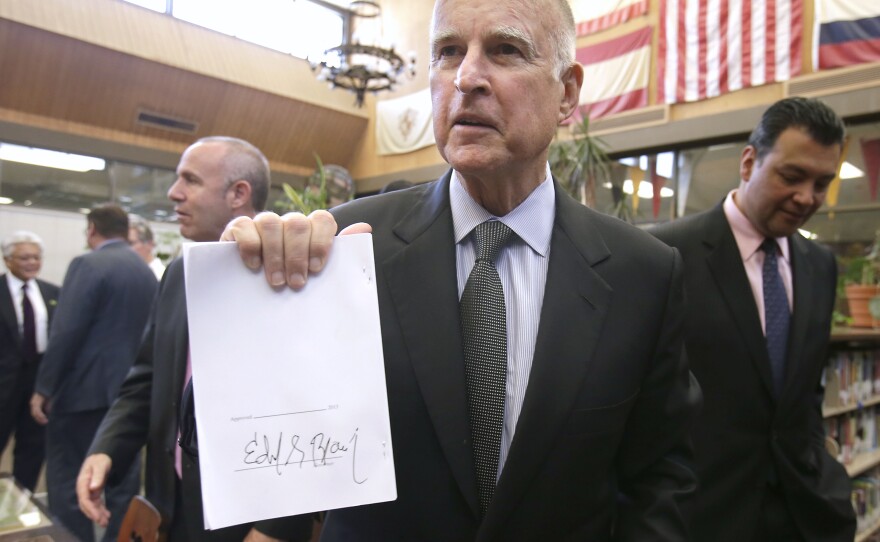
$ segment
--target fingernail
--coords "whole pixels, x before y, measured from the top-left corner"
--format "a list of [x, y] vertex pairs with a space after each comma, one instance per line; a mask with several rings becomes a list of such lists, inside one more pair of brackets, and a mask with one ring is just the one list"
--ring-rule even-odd
[[296, 273], [290, 274], [290, 279], [289, 281], [291, 286], [295, 288], [299, 288], [305, 285], [305, 278], [302, 274]]
[[310, 270], [315, 270], [319, 268], [321, 266], [322, 262], [320, 258], [316, 257], [312, 257], [309, 262], [309, 266]]
[[282, 272], [279, 271], [277, 272], [272, 273], [271, 277], [271, 281], [273, 286], [279, 286], [284, 284], [284, 277]]
[[258, 257], [253, 257], [248, 261], [248, 265], [251, 269], [255, 269], [259, 267], [260, 265], [260, 258]]

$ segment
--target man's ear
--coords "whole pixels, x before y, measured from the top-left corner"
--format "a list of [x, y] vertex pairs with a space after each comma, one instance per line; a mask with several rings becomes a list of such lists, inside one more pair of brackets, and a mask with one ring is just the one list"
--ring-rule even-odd
[[751, 176], [753, 168], [755, 167], [757, 160], [757, 151], [754, 146], [748, 145], [742, 150], [740, 165], [740, 177], [743, 182], [748, 182]]
[[573, 62], [562, 76], [561, 79], [564, 89], [560, 105], [559, 118], [560, 123], [570, 117], [576, 110], [578, 106], [580, 93], [583, 82], [584, 74], [583, 67], [577, 62]]
[[244, 180], [237, 180], [230, 185], [227, 190], [227, 199], [231, 208], [240, 208], [251, 204], [252, 187], [251, 187], [250, 183]]

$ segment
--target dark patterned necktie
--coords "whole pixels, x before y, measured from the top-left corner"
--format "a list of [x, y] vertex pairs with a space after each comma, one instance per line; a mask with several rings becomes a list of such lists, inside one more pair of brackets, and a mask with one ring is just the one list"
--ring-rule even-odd
[[765, 329], [767, 348], [771, 364], [771, 369], [775, 393], [778, 397], [782, 390], [784, 380], [790, 320], [790, 314], [787, 296], [781, 277], [778, 271], [777, 258], [779, 252], [777, 242], [773, 239], [767, 239], [762, 243], [761, 248], [765, 253], [762, 275], [765, 316]]
[[497, 477], [504, 412], [507, 360], [506, 312], [502, 285], [495, 263], [497, 255], [512, 233], [509, 227], [495, 219], [479, 224], [475, 230], [476, 236], [477, 258], [463, 292], [460, 304], [464, 351], [469, 417], [475, 465], [479, 490], [481, 513], [485, 513], [494, 493]]
[[36, 361], [37, 357], [36, 330], [35, 315], [33, 307], [28, 295], [28, 284], [25, 282], [22, 286], [22, 308], [23, 322], [22, 345], [22, 353], [24, 361], [27, 363]]

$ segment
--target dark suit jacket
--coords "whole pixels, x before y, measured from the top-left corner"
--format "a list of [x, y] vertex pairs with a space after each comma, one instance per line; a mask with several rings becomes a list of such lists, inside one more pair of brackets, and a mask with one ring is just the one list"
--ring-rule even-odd
[[[15, 393], [24, 365], [21, 348], [21, 335], [19, 330], [15, 307], [6, 280], [7, 274], [1, 274], [0, 279], [0, 407], [7, 405], [9, 400]], [[37, 283], [47, 309], [49, 325], [52, 321], [60, 290], [56, 285], [37, 279]]]
[[[94, 439], [89, 453], [107, 453], [113, 461], [111, 480], [124, 475], [142, 447], [147, 445], [145, 491], [147, 497], [161, 513], [166, 524], [173, 520], [175, 505], [175, 450], [177, 446], [179, 404], [184, 386], [188, 349], [188, 332], [183, 259], [179, 258], [170, 264], [163, 276], [156, 299], [136, 361], [124, 382], [115, 401], [103, 421]], [[182, 490], [185, 497], [183, 505], [187, 518], [201, 517], [200, 485], [197, 468], [185, 470]], [[295, 530], [297, 522], [283, 519], [257, 523], [256, 527], [263, 532], [282, 538]], [[241, 529], [240, 541], [249, 528], [249, 524]], [[311, 520], [302, 529], [311, 533]]]
[[322, 541], [387, 541], [684, 540], [675, 496], [695, 486], [684, 434], [699, 402], [699, 391], [680, 357], [680, 333], [683, 314], [680, 259], [677, 253], [632, 226], [582, 207], [556, 186], [557, 206], [541, 320], [528, 388], [510, 452], [491, 505], [481, 521], [468, 424], [448, 173], [441, 181], [354, 202], [333, 210], [341, 228], [358, 220], [372, 224], [376, 272], [398, 496], [396, 501], [331, 511], [325, 522]]
[[826, 363], [836, 280], [836, 264], [832, 253], [798, 235], [789, 237], [794, 297], [784, 389], [777, 399], [772, 391], [770, 364], [757, 308], [731, 228], [720, 205], [711, 210], [658, 227], [651, 233], [681, 251], [685, 264], [685, 287], [688, 311], [685, 340], [687, 358], [704, 392], [704, 405], [693, 434], [700, 490], [685, 504], [697, 541], [749, 541], [755, 528], [768, 480], [778, 480], [798, 526], [808, 541], [853, 541], [855, 522], [850, 501], [850, 484], [844, 468], [825, 451], [822, 421], [820, 375]]
[[98, 249], [74, 259], [68, 267], [46, 350], [39, 370], [35, 391], [51, 399], [51, 411], [67, 413], [86, 411], [109, 407], [134, 360], [157, 286], [155, 275], [125, 241], [109, 243]]

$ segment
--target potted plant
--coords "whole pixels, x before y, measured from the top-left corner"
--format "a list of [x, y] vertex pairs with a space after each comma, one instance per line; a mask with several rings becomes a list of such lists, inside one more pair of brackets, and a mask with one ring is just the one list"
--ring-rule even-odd
[[596, 203], [596, 187], [611, 181], [614, 207], [610, 210], [612, 214], [627, 221], [631, 220], [631, 214], [621, 185], [617, 186], [612, 182], [611, 163], [606, 151], [607, 144], [599, 138], [589, 134], [589, 117], [586, 113], [578, 123], [571, 125], [572, 138], [565, 140], [556, 139], [551, 145], [548, 159], [553, 175], [562, 185], [568, 193], [589, 207], [594, 208]]
[[273, 208], [280, 213], [292, 211], [300, 212], [306, 215], [317, 209], [328, 209], [351, 200], [354, 194], [354, 183], [346, 169], [336, 165], [324, 165], [319, 156], [314, 154], [317, 166], [315, 171], [305, 182], [304, 186], [301, 190], [297, 190], [287, 183], [281, 184], [286, 199], [276, 201]]
[[868, 255], [853, 258], [848, 261], [842, 278], [844, 283], [844, 290], [850, 313], [851, 325], [855, 327], [880, 327], [880, 231], [878, 231], [873, 247]]

